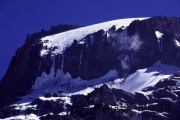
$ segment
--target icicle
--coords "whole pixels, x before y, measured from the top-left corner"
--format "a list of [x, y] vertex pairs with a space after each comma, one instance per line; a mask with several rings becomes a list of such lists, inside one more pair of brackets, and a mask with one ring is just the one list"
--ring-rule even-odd
[[129, 56], [127, 54], [124, 59], [124, 60], [128, 65], [129, 61]]
[[107, 31], [107, 41], [110, 42], [111, 42], [111, 37]]
[[62, 52], [62, 61], [61, 66], [61, 70], [63, 70], [64, 64], [64, 56]]
[[92, 45], [94, 42], [94, 36], [91, 35], [90, 37], [91, 43]]
[[41, 67], [41, 59], [39, 65], [39, 71]]
[[178, 48], [180, 48], [180, 44], [178, 40], [174, 40], [175, 46]]
[[60, 60], [61, 54], [59, 54], [58, 63]]
[[80, 59], [79, 68], [80, 70], [82, 58], [82, 51], [84, 50], [81, 50]]
[[158, 31], [155, 31], [156, 36], [158, 40], [158, 51], [159, 49], [161, 54], [162, 53], [163, 47], [162, 42], [163, 44], [163, 36], [164, 34]]
[[162, 54], [162, 48], [163, 50], [162, 43], [162, 38], [160, 38], [160, 51]]
[[105, 30], [103, 35], [102, 33], [102, 41], [106, 41], [107, 33], [107, 31]]
[[128, 48], [128, 42], [127, 31], [127, 27], [125, 28], [123, 28], [123, 32], [124, 42], [127, 50]]
[[127, 28], [123, 29], [123, 31], [124, 41], [127, 42]]
[[127, 70], [128, 73], [130, 67], [129, 64], [129, 56], [127, 54], [124, 58], [124, 59], [121, 60], [121, 64], [124, 70]]

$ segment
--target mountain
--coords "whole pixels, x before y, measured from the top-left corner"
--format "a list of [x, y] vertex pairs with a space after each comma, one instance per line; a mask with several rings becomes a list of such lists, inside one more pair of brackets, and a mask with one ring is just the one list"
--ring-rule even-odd
[[143, 120], [150, 119], [154, 120], [158, 119], [167, 120], [178, 120], [179, 116], [180, 100], [180, 66], [180, 18], [176, 17], [158, 16], [150, 18], [133, 18], [116, 20], [83, 27], [84, 26], [64, 25], [54, 26], [48, 31], [42, 30], [41, 32], [27, 35], [24, 45], [17, 50], [10, 63], [7, 71], [0, 82], [0, 107], [1, 105], [0, 117], [8, 119], [65, 119], [70, 120], [74, 119], [80, 120], [123, 119], [128, 120], [132, 119]]

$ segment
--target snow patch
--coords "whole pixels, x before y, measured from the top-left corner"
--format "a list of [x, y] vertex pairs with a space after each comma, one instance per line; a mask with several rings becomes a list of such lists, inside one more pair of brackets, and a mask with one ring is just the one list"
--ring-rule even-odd
[[14, 116], [7, 118], [3, 119], [6, 120], [41, 120], [38, 118], [40, 117], [36, 115], [31, 113], [32, 114], [26, 115], [22, 115]]
[[163, 64], [159, 61], [152, 66], [148, 68], [137, 70], [136, 72], [129, 76], [125, 79], [123, 81], [119, 86], [116, 86], [116, 88], [120, 88], [128, 92], [133, 92], [131, 93], [138, 91], [143, 90], [141, 89], [145, 88], [149, 86], [153, 86], [154, 85], [162, 79], [167, 78], [174, 74], [175, 73], [177, 73], [180, 69], [179, 67], [173, 65], [169, 65]]
[[47, 98], [43, 96], [38, 98], [44, 101], [51, 101], [49, 100], [57, 101], [55, 100], [60, 99], [60, 97], [51, 97]]
[[174, 40], [175, 46], [178, 48], [180, 48], [180, 44], [178, 40]]
[[156, 36], [157, 38], [161, 38], [164, 34], [158, 31], [155, 31]]
[[92, 45], [94, 42], [94, 36], [91, 35], [90, 37], [91, 43]]
[[177, 81], [176, 83], [176, 87], [180, 87], [180, 81]]

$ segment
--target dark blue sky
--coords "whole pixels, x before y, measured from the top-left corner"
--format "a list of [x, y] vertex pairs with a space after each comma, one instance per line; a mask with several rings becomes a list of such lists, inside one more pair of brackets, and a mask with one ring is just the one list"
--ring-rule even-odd
[[15, 55], [15, 52], [18, 47], [22, 46], [25, 40], [26, 35], [40, 31], [43, 27], [45, 30], [49, 30], [52, 25], [65, 24], [85, 25], [89, 25], [101, 22], [117, 19], [123, 18], [140, 17], [148, 17], [160, 15], [175, 16], [180, 17], [180, 0], [0, 0], [0, 79], [2, 78], [6, 70], [13, 55]]

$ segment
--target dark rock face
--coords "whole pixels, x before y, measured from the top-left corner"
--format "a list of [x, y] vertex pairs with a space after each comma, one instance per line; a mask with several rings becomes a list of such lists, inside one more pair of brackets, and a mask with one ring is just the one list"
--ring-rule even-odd
[[130, 93], [120, 89], [112, 89], [112, 93], [114, 93], [116, 97], [116, 101], [128, 102], [127, 103], [129, 102], [132, 103], [134, 103], [135, 99], [135, 98], [134, 94]]
[[[38, 98], [39, 99], [34, 100], [31, 104], [33, 105], [37, 105], [36, 109], [37, 108], [36, 112], [35, 110], [34, 113], [34, 114], [38, 115], [36, 114], [42, 115], [46, 114], [51, 113], [57, 114], [63, 112], [64, 108], [63, 110], [63, 105], [65, 104], [62, 104], [66, 101], [60, 100], [42, 100]], [[28, 110], [27, 111], [28, 113]], [[29, 111], [30, 113], [30, 110]]]
[[[105, 75], [110, 70], [114, 69], [116, 64], [115, 60], [116, 60], [115, 50], [111, 44], [105, 40], [103, 42], [103, 35], [101, 34], [105, 34], [105, 30], [101, 30], [97, 32], [87, 36], [85, 38], [87, 42], [85, 45], [78, 44], [78, 43], [75, 39], [74, 42], [69, 48], [66, 49], [65, 53], [64, 63], [64, 67], [63, 69], [65, 73], [69, 71], [73, 78], [77, 78], [79, 76], [83, 79], [91, 79], [99, 77]], [[95, 39], [93, 43], [91, 39]]]
[[159, 114], [158, 112], [150, 111], [143, 111], [142, 114], [142, 119], [145, 120], [150, 120], [148, 119], [157, 120], [155, 119], [162, 120], [175, 120], [174, 117], [175, 116], [170, 116], [168, 117], [164, 115]]
[[158, 16], [145, 20], [141, 21], [137, 20], [131, 23], [131, 24], [128, 29], [128, 35], [132, 35], [136, 33], [137, 31], [140, 35], [142, 40], [145, 40], [145, 42], [150, 43], [152, 44], [148, 44], [148, 45], [150, 49], [154, 49], [153, 45], [156, 46], [157, 44], [157, 39], [153, 38], [154, 36], [154, 31], [159, 31], [163, 33], [163, 35], [164, 33], [162, 47], [163, 45], [162, 54], [161, 52], [160, 56], [155, 55], [154, 57], [160, 59], [162, 63], [179, 65], [179, 61], [178, 63], [179, 58], [177, 59], [178, 50], [176, 48], [174, 43], [174, 39], [180, 40], [180, 20], [179, 18], [162, 16]]
[[[134, 95], [130, 93], [128, 93], [122, 90], [115, 89], [111, 89], [106, 85], [105, 84], [99, 88], [97, 88], [86, 96], [82, 95], [76, 95], [72, 97], [73, 104], [74, 105], [70, 106], [70, 115], [77, 115], [81, 118], [87, 120], [97, 120], [95, 119], [101, 120], [105, 119], [110, 120], [116, 120], [123, 119], [130, 120], [132, 117], [133, 119], [133, 112], [129, 109], [128, 108], [122, 109], [113, 109], [109, 106], [118, 106], [118, 103], [122, 103], [125, 101], [122, 99], [118, 99], [121, 95], [123, 99], [124, 98], [134, 98]], [[92, 105], [94, 105], [93, 107], [89, 107]], [[117, 92], [114, 92], [115, 91]]]
[[142, 93], [136, 92], [135, 95], [135, 102], [141, 105], [147, 104], [149, 100], [149, 97], [146, 95]]
[[87, 99], [91, 101], [89, 101], [90, 105], [92, 103], [98, 103], [101, 104], [99, 103], [104, 104], [102, 103], [107, 104], [112, 104], [110, 105], [115, 104], [116, 104], [116, 98], [112, 91], [111, 90], [107, 85], [103, 85], [100, 89], [97, 88], [96, 90], [89, 94]]
[[157, 89], [159, 90], [155, 90], [153, 93], [154, 96], [158, 98], [168, 97], [172, 98], [176, 98], [177, 95], [173, 93], [170, 92], [170, 90], [164, 89]]

